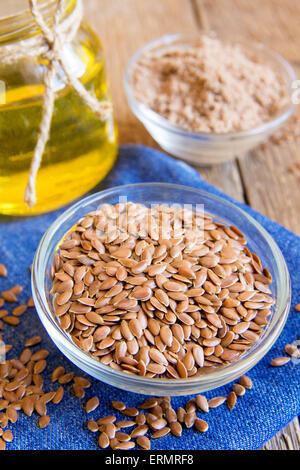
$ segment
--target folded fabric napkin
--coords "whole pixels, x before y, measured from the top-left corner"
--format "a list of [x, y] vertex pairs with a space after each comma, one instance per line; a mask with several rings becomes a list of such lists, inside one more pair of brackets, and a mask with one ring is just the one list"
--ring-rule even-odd
[[[281, 368], [270, 368], [270, 359], [283, 355], [285, 344], [291, 343], [298, 338], [300, 330], [300, 314], [293, 309], [294, 305], [300, 301], [300, 238], [243, 204], [236, 203], [260, 222], [275, 239], [284, 255], [291, 275], [293, 292], [292, 306], [287, 323], [280, 337], [269, 353], [249, 372], [254, 384], [253, 388], [240, 398], [234, 410], [230, 411], [225, 404], [213, 410], [203, 418], [209, 422], [208, 433], [202, 434], [192, 429], [184, 429], [182, 437], [178, 438], [171, 435], [152, 441], [152, 449], [258, 449], [278, 431], [299, 414], [300, 366], [291, 361]], [[86, 397], [81, 400], [75, 398], [71, 385], [65, 386], [65, 395], [60, 405], [48, 404], [48, 411], [51, 418], [50, 426], [40, 430], [37, 425], [38, 419], [36, 415], [29, 418], [20, 412], [17, 423], [8, 427], [13, 431], [14, 441], [6, 446], [11, 449], [77, 449], [97, 449], [97, 436], [87, 430], [86, 423], [91, 417], [97, 418], [112, 413], [110, 404], [113, 399], [122, 400], [130, 406], [134, 406], [142, 402], [145, 397], [116, 389], [91, 378], [92, 387], [86, 391]], [[203, 189], [231, 200], [215, 188], [201, 179], [197, 172], [186, 164], [155, 150], [139, 146], [122, 146], [117, 163], [111, 172], [95, 191], [119, 185], [142, 182], [171, 182]], [[0, 263], [5, 263], [9, 272], [9, 277], [0, 279], [0, 290], [2, 291], [16, 284], [24, 285], [24, 291], [19, 297], [21, 302], [25, 302], [31, 296], [29, 267], [32, 262], [35, 251], [44, 232], [64, 209], [46, 215], [21, 219], [2, 218], [0, 226]], [[76, 375], [84, 375], [81, 371], [70, 363], [54, 345], [41, 324], [33, 307], [24, 314], [18, 327], [4, 325], [3, 338], [6, 343], [14, 345], [14, 351], [20, 353], [25, 340], [34, 335], [41, 335], [43, 339], [42, 346], [50, 351], [46, 376], [50, 375], [53, 369], [59, 365], [63, 365], [67, 371], [74, 371]], [[100, 406], [87, 416], [83, 408], [88, 398], [96, 395], [100, 398]], [[207, 393], [208, 398], [228, 394], [232, 387], [228, 385]], [[188, 397], [172, 398], [174, 409], [188, 401]], [[44, 390], [57, 389], [57, 384], [52, 384], [46, 380]], [[16, 357], [11, 352], [7, 357]]]

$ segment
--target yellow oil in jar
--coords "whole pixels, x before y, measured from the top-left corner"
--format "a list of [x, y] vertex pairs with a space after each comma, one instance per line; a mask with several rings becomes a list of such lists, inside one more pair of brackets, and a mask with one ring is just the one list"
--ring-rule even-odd
[[[36, 185], [37, 204], [30, 209], [23, 201], [25, 188], [28, 180], [29, 170], [41, 123], [44, 87], [42, 79], [37, 84], [36, 73], [30, 84], [30, 69], [24, 83], [24, 68], [20, 74], [16, 66], [7, 70], [0, 69], [0, 79], [6, 84], [5, 103], [0, 106], [0, 213], [12, 215], [27, 215], [36, 214], [52, 210], [62, 206], [81, 196], [96, 185], [110, 170], [115, 160], [117, 152], [117, 131], [112, 117], [102, 123], [73, 89], [63, 83], [57, 90], [50, 135], [37, 176]], [[71, 54], [83, 68], [83, 74], [78, 77], [87, 89], [99, 99], [108, 99], [108, 93], [103, 60], [98, 50], [99, 42], [90, 40], [91, 33], [89, 29], [87, 34], [83, 34], [72, 48]], [[41, 75], [46, 65], [40, 64]]]

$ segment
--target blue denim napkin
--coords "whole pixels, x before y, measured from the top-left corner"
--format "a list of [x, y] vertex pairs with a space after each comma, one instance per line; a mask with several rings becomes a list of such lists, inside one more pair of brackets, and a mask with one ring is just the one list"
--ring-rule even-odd
[[[291, 362], [280, 368], [273, 368], [269, 365], [272, 358], [280, 356], [284, 353], [284, 345], [298, 339], [300, 332], [300, 314], [292, 308], [286, 325], [280, 337], [272, 349], [249, 373], [255, 386], [238, 400], [236, 408], [230, 412], [225, 404], [211, 411], [204, 417], [209, 423], [208, 433], [202, 434], [191, 429], [185, 429], [181, 438], [169, 435], [161, 439], [152, 441], [152, 449], [258, 449], [278, 431], [299, 414], [300, 407], [299, 392], [300, 363], [296, 364]], [[87, 420], [92, 417], [96, 418], [111, 413], [110, 403], [112, 399], [120, 399], [132, 406], [143, 402], [142, 396], [122, 391], [92, 379], [92, 387], [86, 391], [86, 398], [80, 400], [75, 398], [71, 385], [67, 385], [64, 398], [60, 405], [48, 404], [48, 410], [52, 421], [46, 429], [38, 429], [38, 416], [27, 417], [20, 412], [17, 424], [8, 426], [13, 430], [14, 441], [6, 446], [11, 449], [97, 449], [97, 436], [89, 432], [86, 427]], [[95, 190], [100, 190], [119, 185], [141, 182], [171, 182], [203, 189], [230, 199], [201, 178], [196, 171], [184, 163], [152, 149], [140, 146], [122, 146], [120, 150], [117, 164], [108, 176]], [[31, 296], [29, 266], [32, 262], [35, 251], [43, 233], [62, 211], [61, 210], [42, 216], [18, 219], [2, 218], [0, 225], [0, 261], [7, 265], [10, 277], [0, 279], [0, 290], [2, 291], [16, 284], [24, 285], [24, 290], [20, 297], [20, 302], [25, 301]], [[24, 340], [39, 333], [43, 339], [42, 347], [48, 348], [51, 353], [49, 358], [47, 370], [49, 374], [58, 365], [63, 364], [67, 371], [74, 371], [76, 375], [84, 375], [64, 357], [51, 341], [40, 322], [34, 308], [30, 308], [25, 314], [16, 328], [6, 325], [3, 332], [4, 342], [15, 344], [14, 350], [20, 354]], [[274, 238], [283, 252], [291, 275], [293, 292], [292, 307], [300, 301], [300, 240], [297, 236], [243, 204], [236, 203], [263, 225]], [[84, 411], [84, 405], [87, 399], [96, 394], [100, 400], [99, 408], [87, 416]], [[228, 394], [231, 389], [231, 384], [206, 394], [208, 398], [215, 396]], [[172, 399], [175, 408], [187, 402], [188, 396]], [[58, 386], [46, 380], [44, 390], [54, 389]]]

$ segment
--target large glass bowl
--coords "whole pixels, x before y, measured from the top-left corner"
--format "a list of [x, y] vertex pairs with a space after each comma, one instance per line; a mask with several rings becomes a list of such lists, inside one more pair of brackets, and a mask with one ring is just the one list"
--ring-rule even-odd
[[[125, 390], [150, 395], [183, 395], [194, 394], [211, 390], [234, 380], [248, 371], [266, 354], [278, 337], [287, 319], [290, 302], [290, 280], [286, 264], [281, 252], [274, 240], [263, 227], [245, 212], [226, 200], [204, 191], [179, 185], [156, 183], [143, 183], [112, 188], [85, 198], [64, 212], [49, 228], [41, 240], [34, 259], [32, 274], [32, 286], [34, 302], [40, 319], [52, 340], [65, 356], [82, 370], [101, 381]], [[57, 246], [64, 236], [81, 217], [105, 203], [116, 204], [121, 197], [131, 201], [148, 205], [156, 203], [161, 204], [181, 204], [204, 205], [205, 211], [213, 216], [219, 222], [237, 226], [245, 234], [250, 250], [258, 254], [264, 266], [269, 269], [273, 277], [272, 291], [276, 301], [269, 323], [259, 341], [236, 362], [205, 375], [183, 379], [159, 379], [142, 377], [118, 371], [100, 363], [77, 347], [66, 332], [61, 330], [54, 317], [50, 291], [51, 289], [50, 269]]]
[[[225, 133], [203, 132], [196, 132], [188, 131], [172, 123], [149, 108], [135, 98], [133, 89], [131, 84], [133, 68], [143, 54], [150, 52], [161, 52], [166, 48], [173, 46], [183, 47], [192, 44], [204, 34], [215, 34], [211, 32], [201, 33], [166, 35], [145, 45], [136, 52], [127, 65], [124, 76], [124, 85], [127, 98], [130, 107], [133, 112], [160, 146], [166, 151], [174, 156], [200, 166], [221, 163], [231, 160], [237, 156], [243, 156], [250, 150], [264, 141], [281, 127], [291, 115], [297, 106], [292, 100], [293, 86], [296, 76], [292, 66], [276, 52], [259, 43], [232, 39], [233, 44], [239, 44], [244, 47], [248, 54], [260, 58], [261, 62], [267, 64], [283, 78], [289, 98], [287, 105], [281, 109], [279, 113], [267, 122], [250, 130]], [[224, 40], [230, 42], [230, 38], [224, 36]]]

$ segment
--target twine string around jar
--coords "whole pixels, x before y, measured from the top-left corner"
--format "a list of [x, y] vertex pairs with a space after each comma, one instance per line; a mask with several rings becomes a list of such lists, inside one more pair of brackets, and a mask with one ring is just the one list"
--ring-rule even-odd
[[76, 4], [72, 12], [64, 19], [63, 15], [65, 4], [65, 0], [58, 0], [58, 5], [54, 14], [52, 28], [48, 27], [37, 5], [37, 0], [29, 0], [29, 5], [30, 11], [41, 33], [33, 37], [21, 41], [16, 45], [11, 43], [0, 48], [0, 61], [4, 64], [11, 64], [25, 58], [40, 58], [48, 60], [47, 68], [44, 79], [45, 88], [41, 123], [36, 145], [31, 163], [28, 181], [24, 195], [24, 200], [30, 208], [36, 204], [36, 178], [50, 133], [51, 122], [54, 108], [55, 98], [54, 82], [58, 72], [58, 66], [63, 71], [66, 81], [77, 93], [92, 111], [102, 120], [107, 119], [111, 112], [112, 106], [110, 102], [104, 100], [100, 101], [90, 93], [86, 89], [80, 81], [69, 73], [62, 57], [62, 52], [64, 43], [71, 42], [76, 35], [82, 19], [82, 0], [77, 0]]

